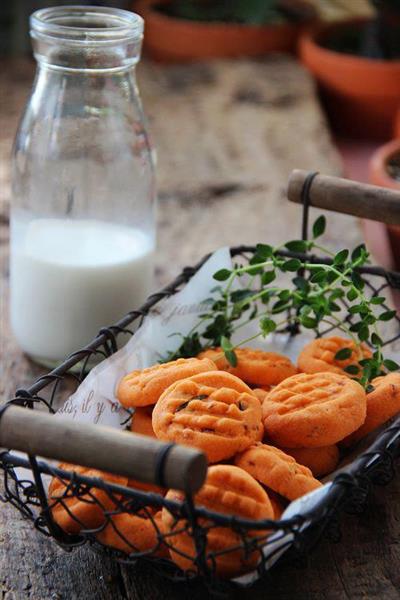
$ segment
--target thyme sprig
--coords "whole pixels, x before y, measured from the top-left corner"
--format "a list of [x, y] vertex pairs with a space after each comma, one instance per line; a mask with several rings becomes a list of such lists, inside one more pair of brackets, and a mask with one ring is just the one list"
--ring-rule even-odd
[[[294, 240], [275, 248], [266, 244], [258, 244], [247, 265], [235, 264], [232, 269], [221, 269], [212, 276], [219, 284], [212, 290], [213, 296], [205, 301], [209, 309], [201, 315], [198, 322], [182, 340], [178, 350], [168, 355], [167, 360], [195, 356], [204, 348], [220, 346], [230, 364], [235, 366], [237, 362], [235, 349], [258, 338], [264, 338], [274, 332], [290, 331], [294, 333], [301, 327], [315, 331], [316, 337], [321, 335], [323, 326], [341, 331], [354, 342], [354, 349], [344, 348], [338, 351], [335, 357], [338, 361], [354, 358], [354, 364], [349, 364], [343, 368], [366, 388], [374, 377], [400, 368], [397, 363], [384, 357], [382, 350], [383, 342], [379, 332], [379, 323], [395, 319], [396, 311], [385, 308], [385, 298], [377, 294], [370, 296], [365, 293], [365, 283], [359, 272], [360, 268], [369, 262], [369, 254], [362, 243], [351, 252], [346, 248], [334, 254], [316, 242], [326, 229], [326, 219], [321, 215], [313, 225], [313, 237], [310, 241]], [[231, 337], [243, 327], [254, 320], [258, 320], [258, 330], [256, 334], [234, 345]], [[277, 285], [276, 280], [282, 274], [294, 274], [290, 286]], [[371, 347], [372, 357], [357, 359], [364, 354], [361, 347], [363, 343]], [[315, 254], [316, 250], [332, 257], [329, 264]]]

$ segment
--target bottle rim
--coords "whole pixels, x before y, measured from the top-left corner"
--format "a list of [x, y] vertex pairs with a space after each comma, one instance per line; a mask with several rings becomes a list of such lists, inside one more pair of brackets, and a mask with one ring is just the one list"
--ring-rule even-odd
[[143, 35], [144, 23], [143, 19], [136, 13], [121, 9], [107, 7], [75, 5], [61, 6], [41, 9], [34, 12], [30, 17], [31, 37], [36, 38], [46, 38], [49, 42], [51, 38], [80, 45], [105, 44], [127, 41], [132, 41], [141, 39]]

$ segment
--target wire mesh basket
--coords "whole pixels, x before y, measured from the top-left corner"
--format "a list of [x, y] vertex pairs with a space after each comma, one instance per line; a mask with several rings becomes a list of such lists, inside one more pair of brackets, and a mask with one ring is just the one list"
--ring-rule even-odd
[[[308, 553], [325, 530], [334, 538], [338, 537], [337, 518], [341, 510], [362, 511], [372, 483], [386, 484], [394, 476], [394, 460], [400, 453], [400, 416], [379, 432], [372, 444], [335, 476], [328, 489], [306, 510], [287, 518], [257, 520], [220, 513], [195, 504], [195, 496], [205, 479], [207, 467], [204, 455], [195, 449], [164, 443], [101, 427], [72, 422], [50, 416], [86, 376], [93, 355], [106, 359], [117, 351], [120, 337], [133, 334], [145, 315], [162, 300], [180, 291], [206, 261], [206, 257], [195, 266], [187, 268], [169, 285], [149, 298], [141, 308], [130, 313], [113, 326], [102, 329], [89, 345], [75, 353], [50, 373], [41, 377], [27, 389], [17, 391], [15, 397], [3, 406], [0, 412], [0, 445], [5, 448], [0, 455], [0, 463], [4, 476], [4, 491], [1, 499], [14, 505], [43, 534], [52, 538], [67, 551], [88, 542], [130, 565], [146, 560], [167, 576], [176, 579], [202, 577], [214, 592], [233, 584], [225, 580], [252, 571], [252, 577], [235, 578], [235, 585], [246, 585], [265, 575], [275, 559], [291, 559], [296, 553]], [[289, 199], [303, 203], [303, 239], [307, 238], [309, 205], [376, 219], [376, 199], [382, 203], [381, 215], [392, 223], [399, 221], [400, 212], [394, 204], [399, 201], [396, 193], [347, 181], [295, 171], [289, 186]], [[379, 267], [367, 266], [359, 270], [371, 296], [400, 289], [400, 273], [386, 271]], [[231, 248], [231, 255], [246, 261], [255, 250], [251, 245]], [[400, 338], [400, 318], [397, 318], [384, 344], [391, 344]], [[160, 510], [168, 511], [169, 527], [160, 517]], [[39, 457], [61, 460], [65, 463], [57, 466]], [[177, 490], [175, 495], [164, 496], [165, 487]], [[297, 253], [283, 251], [284, 256], [297, 257]], [[298, 328], [292, 328], [291, 335], [298, 335]], [[71, 468], [70, 463], [87, 466]], [[351, 323], [352, 315], [347, 313], [346, 319]], [[310, 255], [308, 261], [317, 260]]]

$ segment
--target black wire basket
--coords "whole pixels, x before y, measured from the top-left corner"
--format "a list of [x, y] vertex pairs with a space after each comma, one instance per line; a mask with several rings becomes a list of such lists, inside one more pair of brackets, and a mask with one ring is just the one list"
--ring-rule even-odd
[[[61, 403], [84, 379], [94, 356], [106, 359], [117, 351], [120, 337], [132, 334], [153, 307], [180, 290], [206, 261], [207, 256], [195, 266], [187, 268], [169, 285], [149, 298], [141, 308], [130, 313], [113, 326], [102, 329], [89, 345], [73, 354], [52, 372], [41, 377], [26, 390], [21, 390], [0, 410], [0, 444], [7, 449], [0, 453], [0, 463], [4, 476], [4, 490], [1, 500], [12, 504], [43, 534], [52, 538], [67, 551], [88, 542], [127, 564], [147, 561], [168, 577], [185, 580], [201, 576], [215, 593], [233, 585], [248, 585], [266, 574], [275, 560], [292, 559], [295, 555], [309, 552], [325, 530], [333, 539], [338, 538], [337, 518], [341, 510], [361, 511], [365, 503], [371, 483], [387, 484], [394, 476], [394, 463], [400, 452], [400, 416], [380, 431], [371, 445], [336, 475], [327, 490], [306, 510], [285, 519], [256, 521], [211, 511], [195, 504], [194, 495], [204, 480], [207, 466], [203, 455], [196, 450], [150, 440], [145, 444], [134, 435], [50, 417]], [[295, 172], [289, 187], [289, 199], [303, 203], [303, 239], [307, 238], [309, 205], [376, 218], [373, 198], [383, 200], [385, 219], [390, 211], [392, 223], [399, 220], [399, 209], [393, 207], [398, 198], [396, 193], [337, 179]], [[379, 267], [365, 266], [359, 272], [372, 296], [400, 289], [400, 273], [386, 271]], [[221, 563], [228, 575], [232, 564], [240, 564], [243, 572], [252, 572], [251, 576], [223, 582], [216, 571]], [[97, 478], [96, 471], [52, 465], [37, 456], [93, 467], [110, 473], [106, 478]], [[146, 481], [162, 488], [168, 487], [183, 490], [183, 501], [165, 498], [158, 488], [147, 488], [131, 478]], [[56, 522], [54, 515], [57, 510], [65, 511], [75, 525], [67, 531]], [[245, 260], [256, 250], [251, 245], [231, 248], [231, 255]], [[400, 338], [400, 319], [396, 316], [395, 324], [384, 344], [391, 344]], [[173, 526], [166, 530], [159, 517], [160, 509], [168, 509]], [[219, 548], [208, 542], [219, 535], [230, 541]], [[75, 499], [92, 517], [71, 508]], [[48, 476], [52, 476], [53, 497], [47, 492]], [[184, 567], [184, 571], [169, 559], [175, 555]], [[285, 256], [300, 256], [291, 252], [284, 252]], [[177, 535], [184, 543], [176, 544]], [[308, 261], [317, 260], [310, 254]], [[300, 333], [293, 328], [292, 335]]]

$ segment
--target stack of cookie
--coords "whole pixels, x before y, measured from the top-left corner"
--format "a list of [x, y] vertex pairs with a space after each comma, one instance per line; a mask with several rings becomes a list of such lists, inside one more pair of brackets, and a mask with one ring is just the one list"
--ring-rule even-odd
[[[205, 483], [194, 499], [196, 504], [216, 512], [249, 519], [278, 519], [289, 502], [321, 486], [318, 479], [337, 468], [341, 448], [349, 446], [400, 411], [400, 374], [391, 374], [372, 380], [374, 390], [367, 395], [362, 386], [343, 369], [350, 364], [357, 366], [362, 358], [370, 356], [368, 348], [355, 346], [352, 341], [338, 337], [316, 339], [301, 350], [296, 367], [286, 356], [249, 348], [236, 349], [237, 366], [231, 367], [220, 348], [207, 349], [196, 358], [182, 359], [129, 373], [119, 383], [116, 395], [123, 406], [134, 410], [131, 426], [133, 432], [199, 448], [206, 454], [210, 465]], [[127, 553], [150, 552], [169, 557], [183, 569], [193, 569], [196, 555], [195, 543], [182, 519], [165, 508], [157, 513], [147, 507], [137, 514], [119, 513], [108, 520], [98, 537], [101, 542]], [[207, 532], [207, 562], [221, 577], [231, 577], [254, 568], [260, 558], [259, 548], [268, 536], [268, 530], [246, 531], [246, 544], [241, 533], [233, 528], [214, 526], [204, 521]], [[91, 501], [71, 498], [57, 503], [53, 511], [54, 518], [64, 530], [76, 533], [79, 528], [73, 516], [79, 514], [80, 528], [101, 527], [101, 516], [95, 511], [85, 515]], [[167, 499], [183, 500], [183, 494], [175, 490], [163, 490], [130, 481], [120, 481], [121, 484], [166, 494]], [[57, 500], [66, 489], [52, 483], [48, 496]], [[337, 360], [338, 350], [348, 348], [345, 360]], [[112, 476], [102, 474], [109, 481]]]

